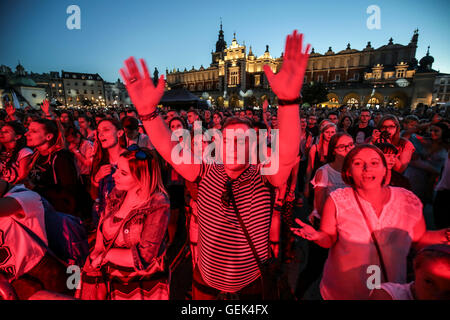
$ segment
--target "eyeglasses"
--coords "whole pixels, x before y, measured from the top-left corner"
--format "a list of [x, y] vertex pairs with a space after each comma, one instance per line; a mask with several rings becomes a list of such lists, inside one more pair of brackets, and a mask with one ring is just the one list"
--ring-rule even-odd
[[221, 200], [222, 204], [227, 207], [230, 207], [231, 205], [232, 193], [232, 185], [233, 181], [231, 180], [230, 180], [226, 182], [225, 187], [225, 188], [222, 193]]
[[336, 150], [341, 151], [348, 150], [346, 149], [350, 150], [354, 148], [354, 144], [353, 142], [347, 145], [339, 145], [335, 147]]
[[131, 144], [127, 149], [127, 150], [132, 152], [136, 152], [135, 154], [135, 158], [139, 160], [146, 160], [146, 159], [151, 157], [151, 156], [142, 150], [138, 145], [139, 144]]
[[382, 130], [395, 129], [398, 127], [394, 125], [390, 125], [392, 126], [381, 126], [380, 130], [381, 129]]

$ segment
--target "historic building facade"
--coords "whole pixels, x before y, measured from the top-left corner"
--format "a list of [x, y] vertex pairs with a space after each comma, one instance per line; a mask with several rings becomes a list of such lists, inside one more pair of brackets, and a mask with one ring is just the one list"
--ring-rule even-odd
[[[428, 54], [418, 63], [416, 55], [419, 33], [416, 29], [408, 45], [396, 44], [391, 37], [387, 44], [377, 48], [373, 48], [370, 41], [363, 50], [352, 49], [349, 43], [345, 49], [335, 53], [330, 46], [327, 52], [321, 54], [312, 49], [305, 76], [305, 81], [321, 82], [327, 87], [329, 103], [357, 106], [395, 106], [399, 107], [410, 106], [414, 107], [419, 103], [432, 105], [432, 94], [435, 78], [438, 72], [432, 69], [433, 58]], [[283, 54], [279, 57], [272, 57], [267, 46], [263, 55], [255, 57], [250, 46], [248, 53], [246, 46], [238, 43], [234, 34], [231, 46], [227, 46], [221, 24], [215, 50], [212, 54], [212, 61], [209, 67], [180, 71], [178, 70], [166, 71], [168, 89], [181, 86], [189, 90], [200, 97], [211, 100], [212, 104], [220, 106], [244, 106], [244, 101], [249, 105], [260, 105], [267, 96], [272, 103], [277, 104], [276, 98], [270, 88], [262, 68], [267, 63], [275, 73], [280, 70], [283, 60]]]

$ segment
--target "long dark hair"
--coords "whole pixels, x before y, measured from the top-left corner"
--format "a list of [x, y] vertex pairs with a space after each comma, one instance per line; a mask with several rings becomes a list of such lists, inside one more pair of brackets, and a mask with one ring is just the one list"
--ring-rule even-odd
[[334, 152], [337, 144], [339, 140], [342, 136], [346, 136], [352, 138], [353, 141], [353, 137], [350, 135], [344, 132], [339, 132], [332, 136], [332, 137], [330, 140], [328, 147], [328, 153], [326, 159], [328, 164], [334, 162], [336, 157], [335, 156]]
[[19, 151], [25, 147], [26, 147], [27, 143], [25, 135], [26, 131], [25, 127], [18, 121], [9, 121], [11, 122], [7, 122], [4, 126], [8, 126], [12, 128], [16, 136], [20, 135], [21, 137], [17, 140], [16, 141], [15, 145], [12, 151], [12, 154], [8, 161], [4, 164], [6, 168], [11, 168], [12, 166], [16, 161], [17, 160]]
[[[98, 138], [98, 130], [95, 143], [96, 148], [94, 156], [92, 165], [91, 176], [94, 177], [96, 173], [97, 173], [101, 166], [109, 163], [109, 155], [108, 150], [103, 148]], [[108, 121], [118, 130], [123, 130], [121, 123], [115, 119], [103, 119], [97, 124]], [[118, 140], [119, 146], [126, 149], [127, 143], [124, 133]]]

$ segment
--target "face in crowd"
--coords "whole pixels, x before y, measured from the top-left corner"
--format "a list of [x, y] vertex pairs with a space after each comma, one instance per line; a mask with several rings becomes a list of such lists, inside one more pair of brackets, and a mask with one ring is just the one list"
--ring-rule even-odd
[[20, 140], [21, 135], [17, 135], [12, 127], [8, 125], [4, 125], [4, 126], [0, 128], [0, 143], [3, 144], [12, 143], [10, 142], [17, 141], [19, 138]]
[[430, 128], [430, 134], [431, 138], [433, 141], [437, 141], [441, 139], [442, 137], [442, 133], [443, 133], [441, 128], [437, 126], [433, 126], [433, 124]]
[[418, 266], [414, 268], [415, 280], [414, 282], [415, 294], [417, 300], [450, 300], [450, 266], [448, 256], [445, 258], [423, 259], [422, 263]]
[[167, 123], [173, 118], [177, 116], [177, 115], [176, 111], [169, 111], [168, 110], [166, 119]]
[[362, 111], [360, 115], [360, 123], [366, 125], [370, 120], [371, 116], [370, 112], [365, 110], [366, 111]]
[[214, 114], [213, 117], [213, 121], [214, 125], [220, 125], [222, 120], [222, 119], [218, 114]]
[[381, 126], [380, 129], [381, 132], [388, 132], [389, 134], [390, 139], [392, 140], [392, 139], [397, 132], [398, 129], [396, 123], [392, 120], [388, 119], [384, 121]]
[[317, 117], [313, 115], [312, 115], [310, 116], [309, 116], [307, 121], [308, 123], [308, 128], [313, 128], [317, 123]]
[[335, 155], [341, 157], [343, 160], [350, 150], [351, 150], [355, 147], [354, 142], [352, 137], [346, 135], [342, 135], [338, 140], [335, 147], [334, 151]]
[[347, 128], [346, 129], [350, 127], [352, 123], [351, 119], [349, 117], [345, 117], [342, 122], [343, 128]]
[[102, 121], [98, 126], [97, 133], [98, 139], [102, 147], [102, 148], [106, 149], [111, 148], [117, 145], [119, 141], [119, 138], [124, 134], [124, 130], [119, 130], [109, 121]]
[[198, 115], [194, 112], [188, 112], [188, 116], [187, 114], [188, 119], [188, 123], [192, 125], [194, 124], [194, 122], [198, 120]]
[[336, 125], [338, 125], [339, 120], [338, 119], [337, 115], [333, 114], [330, 114], [328, 117], [329, 120]]
[[60, 119], [61, 123], [66, 124], [68, 124], [70, 122], [70, 118], [68, 113], [63, 113], [60, 115]]
[[[223, 131], [223, 159], [224, 165], [228, 170], [233, 171], [238, 171], [244, 169], [250, 158], [250, 144], [249, 137], [244, 135], [240, 136], [237, 134], [238, 130], [245, 133], [249, 128], [246, 124], [239, 123], [237, 124], [231, 124], [226, 127]], [[241, 153], [244, 155], [244, 159], [239, 159], [238, 157]], [[233, 150], [230, 148], [233, 147]], [[240, 150], [240, 153], [237, 151]]]
[[49, 133], [46, 132], [45, 127], [43, 124], [36, 122], [32, 121], [29, 126], [29, 129], [25, 135], [26, 135], [27, 141], [27, 145], [32, 148], [41, 146], [51, 141], [53, 137], [53, 134]]
[[353, 158], [351, 164], [349, 173], [353, 180], [356, 187], [362, 189], [371, 189], [380, 187], [383, 183], [384, 178], [387, 172], [387, 168], [384, 166], [383, 161], [380, 155], [374, 150], [370, 148], [362, 148]]
[[88, 129], [89, 125], [88, 121], [83, 117], [79, 117], [78, 119], [78, 123], [80, 127], [80, 129], [84, 129], [84, 130]]
[[330, 127], [326, 129], [323, 133], [323, 135], [324, 141], [328, 142], [330, 141], [332, 136], [336, 134], [336, 128], [334, 126], [330, 126]]

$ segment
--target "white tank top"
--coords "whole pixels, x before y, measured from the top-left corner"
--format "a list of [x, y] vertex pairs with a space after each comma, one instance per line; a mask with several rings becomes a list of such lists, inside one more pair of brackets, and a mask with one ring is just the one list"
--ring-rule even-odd
[[[345, 188], [334, 191], [330, 195], [336, 207], [337, 242], [330, 248], [328, 258], [325, 264], [320, 289], [323, 298], [327, 300], [351, 300], [368, 299], [370, 292], [367, 283], [373, 272], [368, 272], [368, 267], [372, 265], [379, 265], [379, 259], [368, 228], [363, 216], [355, 200], [352, 188]], [[406, 283], [406, 259], [415, 236], [413, 231], [422, 218], [422, 203], [413, 193], [403, 188], [389, 187], [391, 192], [390, 198], [378, 218], [370, 203], [360, 197], [361, 204], [364, 209], [381, 248], [389, 282]]]

